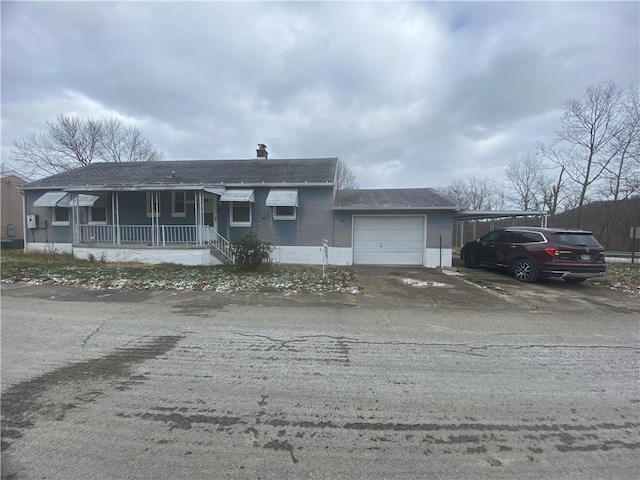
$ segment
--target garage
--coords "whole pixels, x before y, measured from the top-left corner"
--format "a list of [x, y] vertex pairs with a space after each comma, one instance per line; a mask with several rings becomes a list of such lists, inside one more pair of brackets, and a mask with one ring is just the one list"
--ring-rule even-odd
[[423, 265], [425, 225], [425, 215], [406, 215], [378, 216], [372, 215], [370, 216], [353, 216], [353, 244], [354, 264]]

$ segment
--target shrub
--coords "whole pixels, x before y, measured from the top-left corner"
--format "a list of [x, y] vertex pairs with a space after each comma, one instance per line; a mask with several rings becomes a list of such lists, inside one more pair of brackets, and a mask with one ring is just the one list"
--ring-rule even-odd
[[272, 246], [267, 242], [261, 242], [254, 232], [250, 231], [233, 239], [231, 243], [234, 251], [236, 265], [240, 268], [250, 269], [254, 269], [263, 264], [270, 263], [270, 258]]

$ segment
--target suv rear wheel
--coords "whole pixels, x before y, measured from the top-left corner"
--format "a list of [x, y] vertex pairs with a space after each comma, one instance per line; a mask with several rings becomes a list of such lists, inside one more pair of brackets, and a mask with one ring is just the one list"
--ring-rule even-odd
[[535, 266], [532, 261], [526, 258], [522, 258], [514, 261], [512, 267], [513, 272], [516, 279], [522, 282], [529, 283], [534, 283], [537, 279], [537, 275]]

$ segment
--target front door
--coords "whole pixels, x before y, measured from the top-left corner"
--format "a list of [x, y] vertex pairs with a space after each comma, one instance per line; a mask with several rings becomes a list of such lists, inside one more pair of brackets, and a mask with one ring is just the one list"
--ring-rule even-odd
[[204, 224], [208, 226], [213, 228], [217, 233], [218, 227], [217, 208], [218, 198], [216, 195], [205, 193], [204, 198]]

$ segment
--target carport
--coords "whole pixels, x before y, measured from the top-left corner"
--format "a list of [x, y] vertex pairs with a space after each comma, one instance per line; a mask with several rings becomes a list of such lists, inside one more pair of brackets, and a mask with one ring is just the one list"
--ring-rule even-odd
[[496, 223], [498, 221], [502, 222], [511, 219], [511, 226], [516, 226], [518, 218], [540, 218], [540, 227], [546, 227], [549, 214], [547, 211], [540, 211], [534, 210], [530, 211], [516, 210], [492, 211], [463, 210], [454, 214], [454, 220], [457, 226], [454, 230], [457, 234], [454, 240], [454, 244], [461, 248], [465, 242], [465, 226], [471, 224], [471, 239], [479, 237], [477, 232], [479, 223], [489, 223], [488, 232], [497, 228]]

